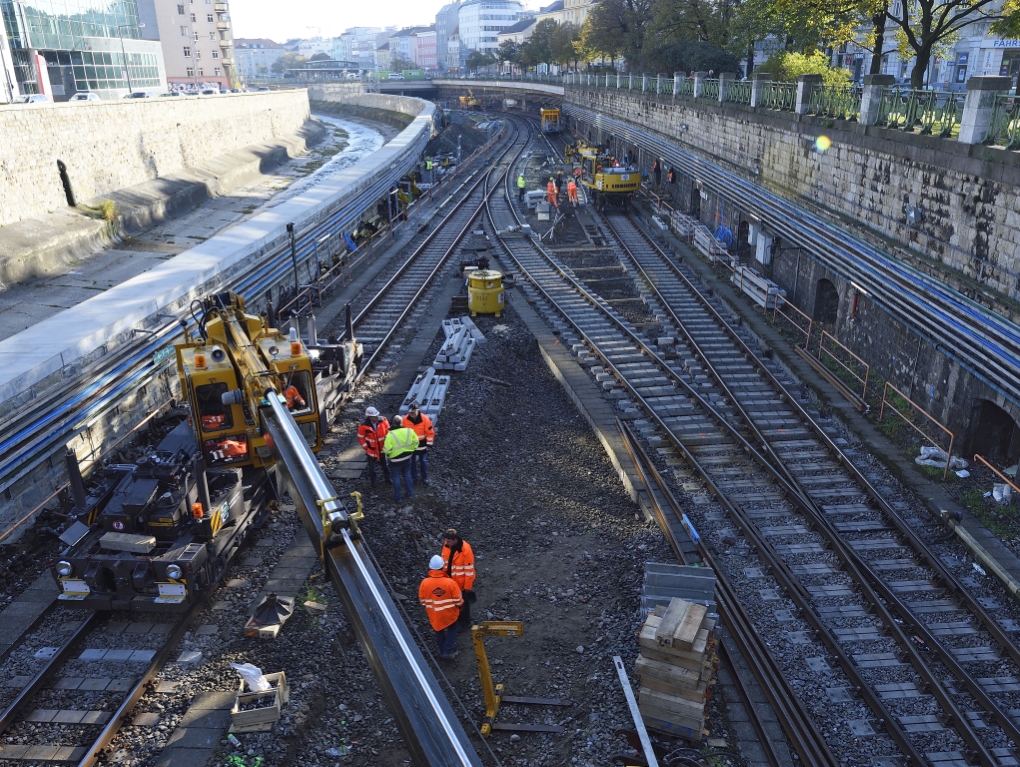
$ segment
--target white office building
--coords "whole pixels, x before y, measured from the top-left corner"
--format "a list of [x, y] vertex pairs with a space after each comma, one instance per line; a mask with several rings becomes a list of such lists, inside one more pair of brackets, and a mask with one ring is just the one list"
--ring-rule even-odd
[[462, 60], [471, 50], [495, 52], [498, 45], [497, 34], [516, 24], [524, 10], [523, 5], [515, 0], [468, 0], [461, 5], [458, 17], [458, 22], [461, 56]]

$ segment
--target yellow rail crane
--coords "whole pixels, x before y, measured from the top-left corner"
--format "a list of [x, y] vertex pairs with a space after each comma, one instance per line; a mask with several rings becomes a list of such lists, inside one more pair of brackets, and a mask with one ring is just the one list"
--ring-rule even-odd
[[586, 188], [597, 208], [601, 209], [613, 206], [627, 207], [641, 185], [641, 175], [635, 168], [625, 167], [615, 158], [598, 147], [579, 142], [576, 154], [580, 161], [582, 171], [581, 182]]
[[182, 387], [192, 408], [193, 425], [207, 466], [266, 466], [274, 461], [257, 417], [267, 390], [273, 390], [284, 398], [309, 447], [317, 453], [322, 447], [322, 432], [311, 355], [293, 327], [288, 336], [269, 326], [262, 317], [245, 313], [244, 299], [229, 291], [214, 296], [208, 300], [198, 326], [198, 339], [177, 345], [178, 369]]

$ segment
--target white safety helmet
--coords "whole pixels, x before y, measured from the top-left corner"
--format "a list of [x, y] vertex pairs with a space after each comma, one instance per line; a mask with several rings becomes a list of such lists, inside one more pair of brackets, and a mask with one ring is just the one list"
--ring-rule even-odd
[[368, 407], [365, 412], [366, 417], [378, 417], [380, 414], [376, 408], [372, 407]]
[[444, 562], [443, 558], [439, 555], [433, 555], [430, 560], [429, 565], [429, 570], [442, 570], [444, 566]]

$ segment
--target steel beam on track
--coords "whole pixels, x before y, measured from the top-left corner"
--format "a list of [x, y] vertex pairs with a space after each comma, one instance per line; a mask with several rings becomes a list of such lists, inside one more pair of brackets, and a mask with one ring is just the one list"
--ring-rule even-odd
[[356, 534], [341, 524], [324, 525], [323, 519], [333, 514], [336, 520], [349, 524], [350, 517], [334, 491], [286, 407], [272, 394], [260, 412], [262, 423], [275, 458], [278, 475], [286, 485], [308, 535], [321, 553], [324, 567], [339, 596], [416, 767], [481, 767], [482, 763], [405, 625]]

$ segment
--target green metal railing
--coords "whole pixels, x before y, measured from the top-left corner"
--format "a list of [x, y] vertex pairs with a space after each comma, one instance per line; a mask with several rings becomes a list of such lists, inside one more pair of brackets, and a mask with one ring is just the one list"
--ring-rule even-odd
[[750, 104], [751, 96], [751, 80], [738, 81], [728, 83], [725, 96], [725, 101], [731, 103]]
[[674, 90], [674, 77], [669, 77], [667, 78], [663, 78], [661, 84], [661, 93], [667, 95], [672, 95]]
[[807, 112], [808, 114], [842, 120], [859, 120], [863, 90], [860, 86], [849, 85], [825, 85], [817, 86], [812, 90]]
[[687, 98], [692, 99], [694, 96], [694, 82], [692, 78], [686, 77], [681, 80], [679, 90], [676, 95], [680, 98]]
[[771, 82], [763, 87], [760, 100], [758, 106], [767, 109], [794, 112], [796, 104], [797, 84], [786, 82]]
[[890, 87], [883, 89], [879, 110], [877, 124], [888, 127], [921, 134], [948, 137], [958, 134], [963, 110], [964, 97], [960, 93]]
[[996, 95], [991, 120], [983, 143], [1002, 146], [1009, 150], [1020, 149], [1020, 98], [1013, 94], [1001, 93]]
[[719, 98], [719, 79], [707, 79], [701, 80], [701, 87], [697, 98], [712, 100], [718, 102]]

